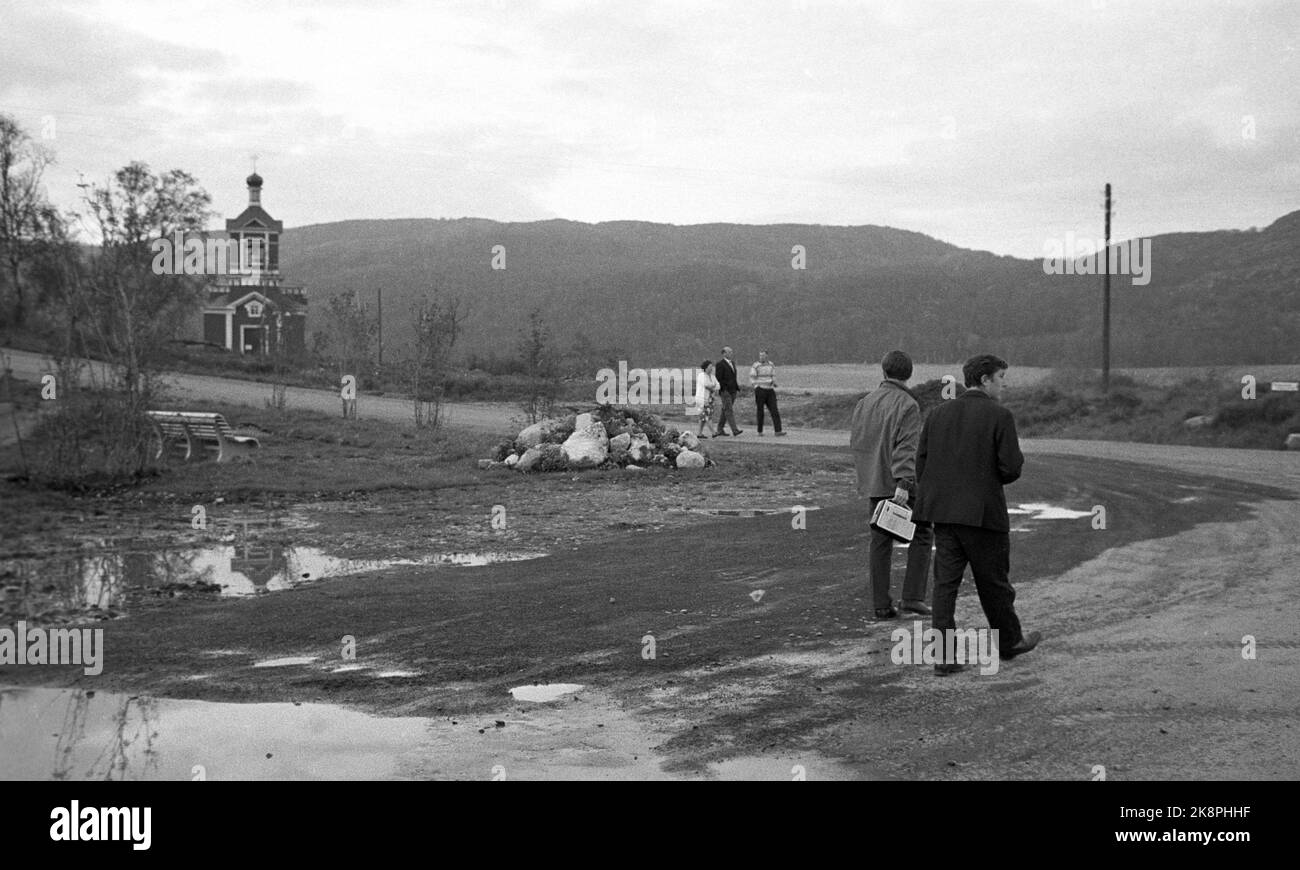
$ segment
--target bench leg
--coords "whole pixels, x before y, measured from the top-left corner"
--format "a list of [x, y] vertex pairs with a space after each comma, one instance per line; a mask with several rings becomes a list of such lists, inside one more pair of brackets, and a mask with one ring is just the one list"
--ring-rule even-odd
[[185, 446], [186, 450], [184, 458], [184, 461], [189, 462], [194, 458], [194, 454], [195, 438], [188, 425], [182, 422], [182, 428], [185, 434]]

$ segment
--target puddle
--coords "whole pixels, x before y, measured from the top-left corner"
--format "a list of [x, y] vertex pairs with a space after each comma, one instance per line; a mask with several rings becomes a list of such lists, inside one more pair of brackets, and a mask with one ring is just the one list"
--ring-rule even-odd
[[254, 663], [253, 667], [257, 668], [270, 667], [301, 666], [310, 664], [316, 661], [316, 657], [286, 657]]
[[104, 542], [103, 547], [49, 557], [0, 563], [0, 585], [6, 585], [4, 600], [0, 603], [0, 621], [23, 619], [48, 625], [88, 618], [116, 618], [141, 600], [200, 595], [245, 597], [286, 590], [305, 583], [402, 566], [425, 566], [443, 568], [477, 566], [544, 557], [542, 552], [488, 552], [440, 553], [417, 559], [360, 560], [331, 556], [318, 548], [290, 546], [277, 542], [249, 538], [196, 548], [134, 549], [131, 542]]
[[[581, 703], [433, 719], [373, 716], [323, 703], [222, 703], [73, 690], [0, 688], [0, 780], [278, 780], [452, 779], [465, 781], [514, 780], [663, 780], [684, 777], [663, 772], [663, 758], [654, 750], [671, 735], [651, 731], [598, 692], [583, 693]], [[820, 766], [808, 760], [810, 778], [820, 778]]]
[[[716, 516], [739, 517], [747, 517], [765, 516], [779, 514], [791, 514], [794, 506], [782, 508], [745, 508], [721, 509], [691, 508], [690, 512]], [[800, 505], [806, 511], [820, 510], [820, 506], [806, 505]]]
[[576, 693], [585, 687], [579, 684], [557, 683], [559, 684], [545, 684], [517, 687], [509, 690], [515, 700], [544, 703], [556, 700], [565, 695]]
[[429, 719], [377, 717], [324, 704], [243, 704], [164, 699], [97, 692], [26, 688], [0, 690], [0, 780], [190, 780], [200, 777], [217, 780], [344, 779], [400, 778], [404, 757], [419, 753], [417, 747], [428, 731]]
[[1034, 520], [1074, 519], [1093, 516], [1091, 511], [1078, 511], [1044, 503], [1020, 504], [1014, 508], [1008, 508], [1008, 513], [1014, 515], [1027, 515], [1029, 519]]
[[441, 554], [413, 564], [419, 564], [449, 566], [482, 566], [504, 562], [521, 561], [544, 557], [546, 553], [522, 553], [487, 552], [483, 553], [463, 553]]

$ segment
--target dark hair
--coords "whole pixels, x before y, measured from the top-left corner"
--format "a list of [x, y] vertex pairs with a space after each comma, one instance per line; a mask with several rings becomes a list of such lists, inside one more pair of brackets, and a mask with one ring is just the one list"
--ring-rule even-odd
[[898, 350], [892, 350], [883, 357], [881, 364], [884, 375], [888, 378], [903, 381], [909, 380], [913, 372], [912, 360], [905, 352]]
[[980, 387], [984, 375], [993, 376], [996, 372], [1005, 370], [1009, 367], [1006, 361], [992, 354], [980, 354], [968, 359], [963, 366], [963, 374], [965, 387]]
[[711, 365], [713, 365], [713, 361], [709, 360], [704, 360], [700, 365], [701, 370], [706, 370]]

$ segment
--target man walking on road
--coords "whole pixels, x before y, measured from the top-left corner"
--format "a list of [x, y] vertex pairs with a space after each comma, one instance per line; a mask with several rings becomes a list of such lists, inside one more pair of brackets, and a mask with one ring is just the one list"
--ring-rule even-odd
[[[850, 443], [855, 463], [859, 496], [869, 499], [869, 518], [882, 500], [891, 499], [905, 506], [916, 496], [916, 455], [922, 427], [920, 405], [907, 388], [913, 369], [912, 361], [903, 351], [894, 350], [886, 354], [881, 363], [884, 378], [879, 387], [858, 402], [852, 415]], [[901, 611], [924, 615], [932, 613], [925, 603], [933, 535], [930, 523], [917, 523], [915, 534], [909, 545], [906, 572], [902, 592]], [[890, 594], [891, 564], [895, 538], [872, 527], [869, 556], [869, 566], [875, 618], [883, 620], [896, 618], [898, 614]]]
[[733, 436], [739, 436], [744, 430], [737, 428], [733, 405], [739, 390], [737, 371], [732, 355], [732, 347], [722, 348], [723, 358], [717, 361], [714, 374], [719, 384], [719, 394], [722, 400], [722, 408], [715, 436], [725, 436], [724, 426], [729, 425]]
[[775, 366], [768, 359], [767, 352], [761, 351], [757, 362], [753, 363], [750, 374], [751, 384], [754, 388], [757, 417], [757, 431], [759, 436], [763, 435], [765, 407], [770, 412], [776, 437], [787, 434], [782, 430], [781, 418], [777, 407], [775, 373]]
[[[1023, 634], [1014, 605], [1016, 594], [1009, 580], [1010, 525], [1003, 486], [1019, 479], [1023, 461], [1012, 413], [999, 404], [1007, 362], [987, 353], [968, 359], [962, 370], [967, 392], [934, 408], [923, 425], [917, 457], [918, 496], [914, 519], [933, 522], [936, 545], [932, 627], [950, 638], [955, 627], [955, 605], [964, 570], [969, 563], [990, 629], [997, 630], [1000, 658], [1009, 659], [1032, 650], [1042, 638], [1038, 631]], [[935, 665], [936, 673], [943, 675], [964, 669], [952, 659], [954, 650], [945, 644], [944, 662]]]

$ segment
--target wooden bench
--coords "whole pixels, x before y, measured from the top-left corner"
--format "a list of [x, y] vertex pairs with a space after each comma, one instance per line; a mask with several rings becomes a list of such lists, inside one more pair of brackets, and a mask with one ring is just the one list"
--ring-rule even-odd
[[236, 435], [222, 414], [215, 413], [172, 411], [146, 411], [147, 415], [155, 429], [159, 442], [155, 459], [161, 458], [169, 442], [184, 448], [184, 458], [187, 462], [197, 457], [201, 450], [215, 451], [217, 463], [238, 456], [247, 457], [254, 450], [261, 447], [256, 437]]

